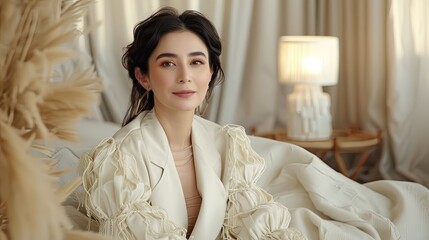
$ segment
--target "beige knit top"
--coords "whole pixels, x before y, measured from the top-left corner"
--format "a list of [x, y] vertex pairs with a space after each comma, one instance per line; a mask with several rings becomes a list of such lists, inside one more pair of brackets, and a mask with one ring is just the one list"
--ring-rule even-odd
[[176, 150], [172, 149], [173, 158], [174, 158], [177, 171], [180, 178], [181, 183], [185, 199], [187, 209], [188, 217], [188, 235], [191, 233], [195, 225], [196, 220], [198, 216], [202, 200], [197, 188], [196, 177], [195, 173], [193, 153], [192, 149], [192, 145], [180, 150]]

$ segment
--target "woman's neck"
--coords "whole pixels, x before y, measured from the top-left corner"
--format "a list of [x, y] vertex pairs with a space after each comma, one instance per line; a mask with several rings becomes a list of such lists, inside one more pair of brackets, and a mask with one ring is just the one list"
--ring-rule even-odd
[[193, 112], [166, 112], [155, 109], [155, 113], [158, 119], [166, 134], [171, 149], [175, 150], [182, 149], [190, 145], [191, 145], [191, 131], [194, 114]]

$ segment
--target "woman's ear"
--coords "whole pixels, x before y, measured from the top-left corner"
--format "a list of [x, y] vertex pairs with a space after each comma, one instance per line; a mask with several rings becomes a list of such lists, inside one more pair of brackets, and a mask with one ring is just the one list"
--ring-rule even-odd
[[150, 83], [148, 77], [148, 75], [143, 73], [139, 67], [135, 67], [134, 72], [134, 74], [136, 78], [143, 87], [148, 91], [152, 90], [151, 89]]

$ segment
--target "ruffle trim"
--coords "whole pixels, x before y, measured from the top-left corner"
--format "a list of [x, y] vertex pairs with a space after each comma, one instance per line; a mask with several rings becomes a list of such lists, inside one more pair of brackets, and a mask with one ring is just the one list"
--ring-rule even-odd
[[[89, 219], [94, 218], [100, 223], [100, 227], [99, 231], [101, 234], [125, 240], [135, 240], [136, 238], [131, 232], [128, 226], [127, 219], [138, 217], [146, 226], [146, 236], [156, 239], [160, 239], [164, 238], [177, 240], [186, 239], [186, 229], [176, 226], [173, 222], [168, 219], [166, 212], [159, 208], [153, 207], [149, 203], [151, 192], [150, 185], [143, 180], [136, 172], [130, 171], [130, 166], [125, 167], [122, 154], [118, 145], [113, 138], [107, 138], [90, 152], [83, 155], [79, 164], [79, 171], [82, 177], [84, 193], [80, 201], [85, 207]], [[125, 198], [131, 198], [130, 202], [122, 205], [118, 205], [118, 212], [109, 215], [98, 206], [98, 202], [93, 200], [93, 192], [101, 188], [106, 182], [100, 182], [98, 177], [103, 170], [103, 167], [113, 161], [116, 168], [112, 177], [117, 181], [130, 186], [135, 189], [140, 188], [141, 192], [129, 192]], [[131, 199], [134, 194], [140, 194], [138, 198]]]
[[223, 126], [228, 136], [226, 154], [226, 161], [228, 172], [229, 183], [228, 188], [228, 200], [227, 211], [223, 227], [222, 234], [222, 239], [278, 239], [303, 240], [307, 238], [298, 230], [289, 227], [291, 216], [287, 208], [279, 203], [274, 202], [271, 195], [257, 185], [257, 181], [264, 171], [265, 166], [264, 159], [257, 154], [253, 149], [243, 127], [232, 125]]

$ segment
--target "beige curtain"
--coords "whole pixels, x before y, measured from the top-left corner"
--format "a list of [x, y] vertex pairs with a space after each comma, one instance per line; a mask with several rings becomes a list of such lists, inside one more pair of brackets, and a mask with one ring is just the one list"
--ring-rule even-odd
[[[426, 0], [405, 1], [401, 0], [235, 0], [161, 0], [146, 1], [132, 0], [123, 1], [105, 0], [96, 3], [90, 22], [100, 22], [100, 26], [90, 35], [90, 45], [94, 60], [105, 87], [103, 111], [106, 118], [120, 123], [127, 107], [130, 84], [127, 74], [121, 65], [122, 48], [131, 41], [133, 26], [160, 7], [167, 5], [175, 7], [180, 10], [193, 9], [201, 11], [212, 20], [221, 35], [224, 47], [222, 60], [226, 76], [225, 83], [216, 89], [205, 117], [221, 124], [234, 123], [242, 125], [250, 132], [253, 128], [263, 131], [286, 126], [286, 111], [285, 98], [292, 89], [277, 82], [277, 41], [281, 35], [325, 35], [338, 36], [340, 41], [340, 69], [338, 85], [325, 88], [332, 96], [333, 128], [342, 128], [355, 124], [369, 131], [384, 130], [384, 145], [380, 170], [386, 178], [408, 179], [429, 185], [428, 167], [429, 163], [424, 131], [427, 124], [424, 107], [429, 103], [427, 81], [428, 58], [427, 45], [427, 17], [423, 13], [428, 10]], [[420, 12], [421, 18], [415, 18], [415, 12]]]
[[429, 112], [428, 108], [429, 100], [429, 17], [429, 2], [424, 0], [411, 0], [407, 1], [393, 0], [389, 15], [388, 37], [389, 41], [388, 56], [389, 70], [386, 85], [386, 105], [387, 121], [386, 128], [388, 144], [388, 151], [383, 161], [382, 170], [385, 176], [398, 179], [408, 179], [429, 186]]

